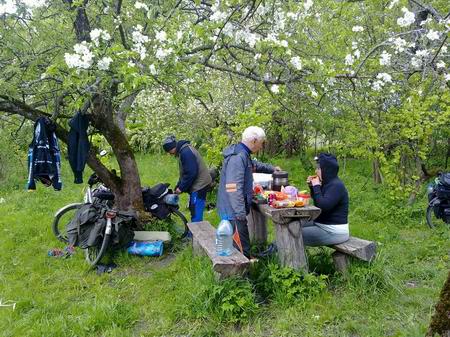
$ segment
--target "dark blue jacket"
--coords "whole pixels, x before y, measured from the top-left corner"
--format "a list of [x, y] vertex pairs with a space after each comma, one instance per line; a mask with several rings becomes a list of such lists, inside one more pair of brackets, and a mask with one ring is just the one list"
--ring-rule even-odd
[[53, 185], [55, 190], [61, 190], [62, 186], [61, 175], [61, 167], [60, 152], [57, 139], [55, 133], [56, 126], [48, 117], [41, 117], [36, 120], [34, 127], [34, 134], [33, 139], [29, 146], [28, 157], [28, 176], [27, 187], [30, 191], [36, 189], [35, 179], [43, 182], [46, 186]]
[[314, 221], [324, 224], [348, 224], [348, 215], [349, 199], [347, 190], [343, 182], [337, 176], [339, 168], [336, 157], [330, 154], [321, 153], [318, 160], [322, 175], [322, 186], [318, 185], [311, 187], [311, 191], [315, 206], [319, 207], [322, 211], [318, 218]]
[[182, 172], [179, 180], [176, 187], [177, 187], [183, 192], [188, 192], [196, 179], [198, 174], [199, 169], [196, 158], [194, 154], [188, 146], [183, 145], [191, 143], [185, 140], [181, 140], [177, 142], [176, 153], [181, 163], [182, 168]]
[[87, 159], [88, 153], [90, 148], [90, 144], [88, 139], [87, 130], [89, 125], [89, 121], [87, 115], [83, 115], [79, 111], [69, 122], [70, 127], [68, 139], [68, 154], [69, 162], [74, 173], [74, 183], [79, 184], [83, 182], [83, 172]]
[[223, 152], [224, 159], [221, 172], [217, 204], [219, 215], [222, 219], [235, 220], [245, 220], [246, 216], [249, 212], [252, 200], [253, 188], [253, 172], [270, 173], [274, 173], [274, 167], [271, 165], [252, 161], [250, 156], [251, 152], [243, 143], [229, 146]]

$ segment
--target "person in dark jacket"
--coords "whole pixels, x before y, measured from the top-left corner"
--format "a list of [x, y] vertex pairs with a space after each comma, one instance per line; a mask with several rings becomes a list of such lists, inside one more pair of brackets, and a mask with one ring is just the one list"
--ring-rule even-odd
[[321, 213], [317, 219], [304, 225], [302, 232], [305, 245], [314, 246], [328, 245], [341, 243], [347, 241], [349, 237], [348, 215], [349, 199], [347, 190], [344, 184], [338, 177], [339, 166], [336, 158], [333, 154], [321, 153], [317, 159], [317, 163], [316, 176], [309, 176], [307, 180], [315, 206], [321, 209]]
[[83, 172], [87, 159], [88, 153], [90, 148], [90, 144], [88, 138], [87, 131], [89, 124], [88, 116], [78, 112], [69, 122], [70, 129], [68, 139], [68, 152], [69, 162], [71, 167], [74, 174], [74, 184], [81, 184], [83, 181]]
[[168, 136], [163, 143], [163, 149], [170, 154], [178, 157], [179, 165], [179, 180], [175, 188], [175, 193], [180, 194], [184, 192], [189, 193], [189, 207], [191, 215], [191, 222], [197, 222], [202, 221], [206, 202], [207, 191], [212, 181], [212, 179], [208, 169], [200, 153], [186, 140], [177, 141], [174, 136]]
[[244, 130], [241, 142], [237, 144], [227, 147], [223, 152], [224, 158], [220, 178], [217, 204], [219, 215], [222, 219], [226, 219], [230, 221], [235, 229], [235, 247], [239, 249], [246, 257], [250, 258], [250, 241], [246, 216], [249, 214], [252, 200], [253, 190], [253, 172], [270, 173], [281, 169], [268, 164], [260, 163], [250, 158], [251, 154], [259, 151], [263, 146], [265, 139], [265, 133], [263, 129], [255, 126], [251, 126]]

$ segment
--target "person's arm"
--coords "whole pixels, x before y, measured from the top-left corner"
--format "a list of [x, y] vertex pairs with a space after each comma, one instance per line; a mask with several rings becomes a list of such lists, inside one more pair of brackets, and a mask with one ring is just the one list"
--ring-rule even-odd
[[198, 174], [198, 167], [197, 160], [195, 156], [189, 148], [182, 150], [180, 156], [181, 164], [183, 168], [183, 174], [180, 178], [180, 180], [176, 187], [182, 192], [186, 192], [189, 191]]
[[328, 187], [325, 196], [322, 192], [320, 185], [316, 185], [311, 188], [315, 205], [324, 211], [329, 211], [333, 209], [338, 204], [342, 197], [343, 193], [342, 186], [338, 185], [333, 185]]
[[227, 165], [225, 175], [226, 179], [225, 184], [226, 193], [232, 209], [234, 215], [237, 220], [245, 220], [246, 218], [245, 200], [244, 189], [244, 178], [246, 167], [243, 159], [239, 155], [231, 156]]
[[259, 173], [266, 173], [271, 174], [275, 171], [275, 167], [272, 165], [264, 163], [254, 160], [252, 160], [253, 171]]

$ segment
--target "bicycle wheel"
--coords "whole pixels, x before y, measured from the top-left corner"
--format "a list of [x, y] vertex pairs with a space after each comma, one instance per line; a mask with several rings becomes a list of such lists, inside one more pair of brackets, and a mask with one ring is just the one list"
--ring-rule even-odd
[[177, 209], [171, 209], [170, 219], [173, 225], [176, 232], [180, 234], [181, 238], [182, 238], [186, 237], [189, 231], [189, 230], [187, 226], [187, 220], [183, 213], [181, 212]]
[[108, 247], [110, 239], [111, 234], [105, 234], [104, 238], [103, 238], [102, 242], [95, 246], [86, 248], [85, 251], [85, 257], [87, 262], [94, 268], [101, 259], [105, 253]]
[[68, 243], [67, 226], [74, 217], [78, 209], [85, 204], [81, 203], [73, 203], [66, 206], [58, 210], [55, 214], [54, 219], [52, 225], [52, 230], [57, 239], [65, 243]]
[[429, 205], [426, 212], [426, 217], [427, 223], [430, 228], [434, 228], [437, 226], [445, 224], [445, 223], [443, 220], [436, 217], [435, 210], [433, 209], [437, 206], [431, 206]]

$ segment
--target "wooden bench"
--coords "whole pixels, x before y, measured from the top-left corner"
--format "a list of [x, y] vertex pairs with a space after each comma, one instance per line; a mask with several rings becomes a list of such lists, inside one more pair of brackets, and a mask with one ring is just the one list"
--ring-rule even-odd
[[350, 262], [350, 257], [352, 257], [368, 262], [372, 261], [376, 254], [376, 244], [375, 242], [362, 239], [354, 237], [350, 237], [346, 242], [339, 244], [329, 246], [336, 250], [332, 255], [335, 266], [338, 271], [345, 273]]
[[189, 223], [187, 224], [193, 236], [193, 248], [194, 254], [207, 255], [211, 260], [213, 265], [213, 269], [219, 279], [221, 279], [235, 275], [241, 275], [245, 274], [249, 266], [250, 262], [242, 253], [234, 248], [230, 256], [219, 256], [216, 254], [215, 237], [216, 229], [207, 221], [203, 221], [201, 222]]

